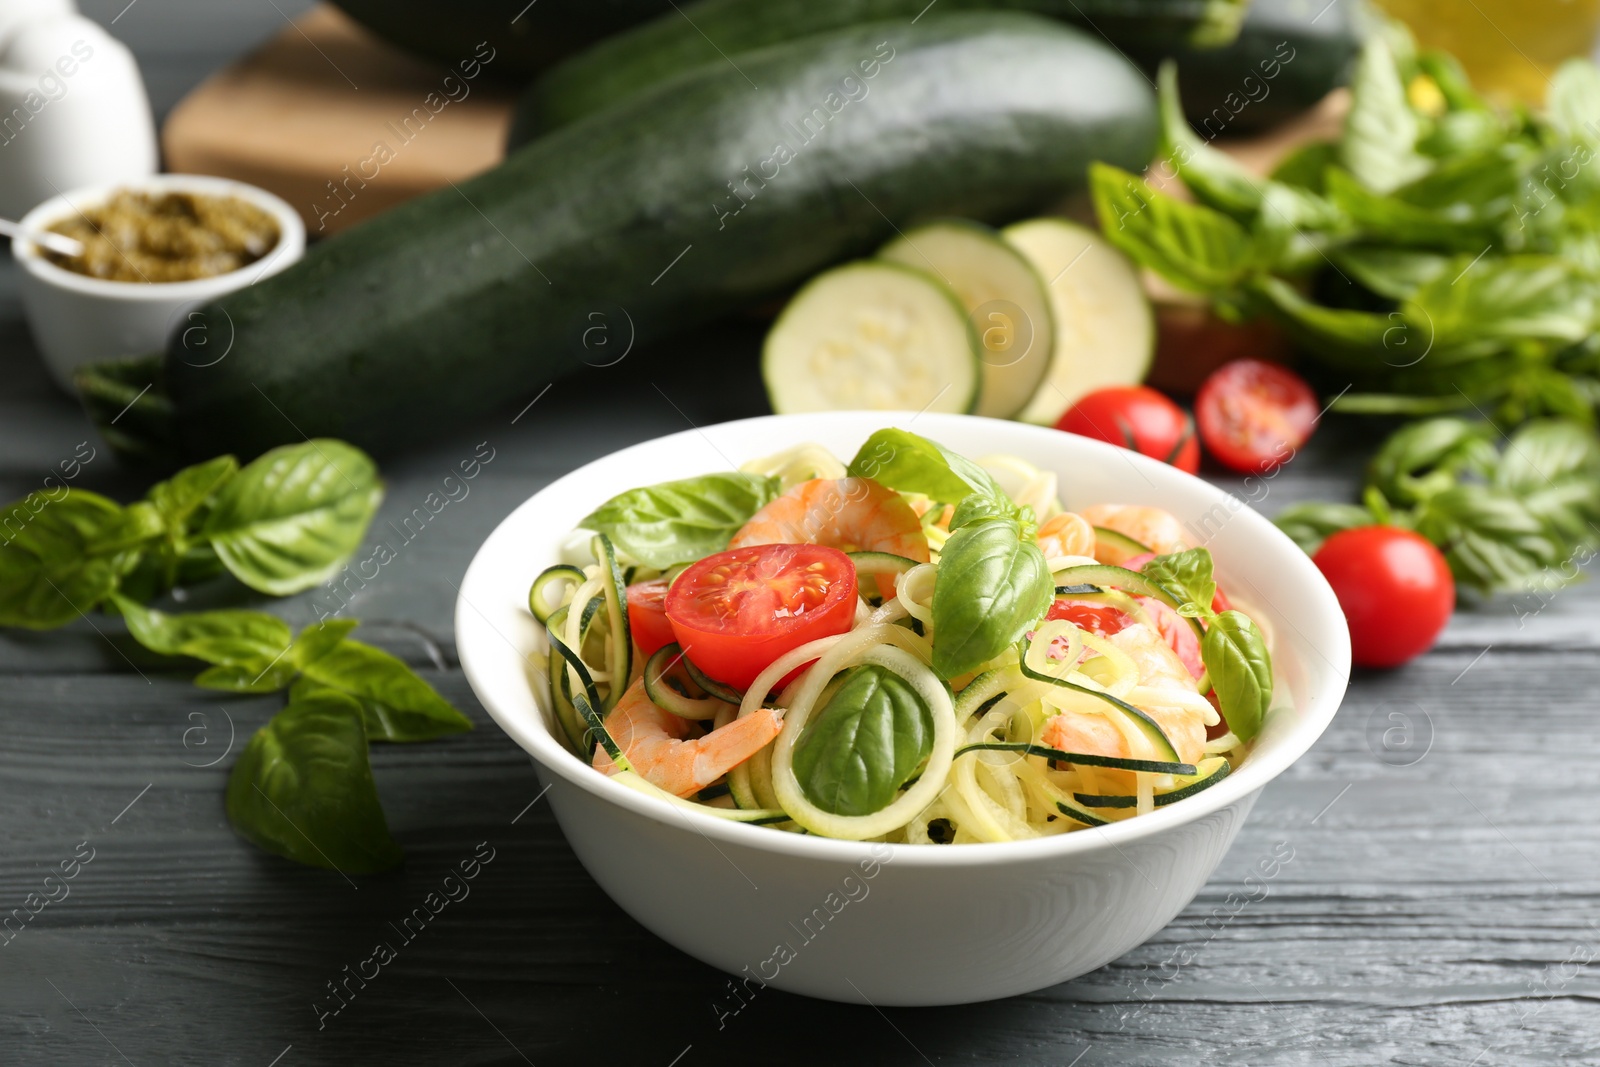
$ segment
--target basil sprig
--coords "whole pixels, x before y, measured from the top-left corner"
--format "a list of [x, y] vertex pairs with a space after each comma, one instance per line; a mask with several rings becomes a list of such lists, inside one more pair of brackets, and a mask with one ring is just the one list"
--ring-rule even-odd
[[229, 455], [185, 469], [153, 487], [144, 500], [123, 506], [88, 491], [68, 487], [56, 498], [40, 491], [0, 510], [0, 625], [44, 629], [56, 628], [100, 606], [114, 590], [143, 602], [178, 584], [189, 584], [226, 570], [250, 588], [279, 597], [308, 589], [335, 573], [360, 544], [383, 496], [374, 465], [365, 454], [343, 442], [321, 439], [271, 450], [243, 468]]
[[1215, 611], [1212, 605], [1217, 590], [1212, 557], [1206, 548], [1195, 548], [1153, 557], [1140, 568], [1139, 574], [1160, 585], [1180, 601], [1179, 614], [1201, 620], [1205, 628], [1201, 643], [1201, 657], [1222, 713], [1231, 731], [1243, 741], [1252, 740], [1259, 732], [1270, 707], [1274, 683], [1271, 658], [1261, 631], [1247, 615], [1236, 610]]
[[281, 596], [305, 590], [334, 575], [360, 545], [383, 495], [372, 459], [343, 441], [319, 439], [270, 451], [246, 466], [227, 455], [183, 469], [126, 507], [82, 489], [39, 492], [0, 510], [0, 626], [53, 629], [97, 609], [122, 616], [134, 640], [157, 654], [198, 660], [207, 665], [194, 679], [202, 687], [251, 695], [289, 690], [289, 704], [256, 734], [232, 770], [226, 803], [230, 821], [246, 839], [290, 859], [352, 873], [388, 869], [402, 858], [384, 822], [368, 763], [368, 741], [423, 741], [472, 728], [470, 721], [398, 658], [349, 637], [357, 621], [331, 618], [294, 633], [285, 621], [264, 612], [233, 610], [172, 614], [143, 606], [164, 591], [229, 573], [255, 591]]
[[1257, 177], [1196, 136], [1183, 117], [1174, 68], [1161, 71], [1162, 168], [1182, 180], [1193, 201], [1160, 193], [1129, 173], [1102, 164], [1091, 167], [1091, 192], [1104, 234], [1131, 258], [1179, 287], [1208, 297], [1223, 318], [1268, 317], [1355, 387], [1336, 401], [1335, 410], [1423, 416], [1483, 408], [1508, 427], [1546, 415], [1593, 423], [1600, 394], [1600, 189], [1593, 167], [1600, 152], [1600, 72], [1587, 60], [1571, 60], [1551, 79], [1544, 112], [1499, 112], [1472, 90], [1456, 61], [1442, 52], [1419, 52], [1400, 27], [1370, 36], [1352, 78], [1352, 106], [1339, 139], [1300, 147], [1266, 178]]
[[1369, 466], [1364, 505], [1305, 503], [1286, 508], [1275, 521], [1310, 554], [1330, 535], [1344, 529], [1381, 523], [1415, 530], [1441, 549], [1459, 587], [1484, 595], [1559, 587], [1576, 576], [1575, 556], [1600, 543], [1600, 438], [1591, 430], [1568, 420], [1542, 419], [1526, 423], [1506, 440], [1502, 452], [1493, 447], [1494, 428], [1487, 424], [1443, 416], [1405, 426], [1386, 441]]
[[1053, 583], [1046, 559], [1034, 541], [1035, 521], [1032, 509], [1015, 505], [986, 469], [931, 440], [902, 429], [888, 428], [869, 436], [848, 467], [851, 476], [871, 478], [892, 490], [926, 495], [936, 502], [955, 505], [950, 525], [951, 534], [942, 548], [931, 608], [933, 619], [933, 669], [945, 679], [969, 672], [1011, 647], [1047, 610], [1053, 594]]

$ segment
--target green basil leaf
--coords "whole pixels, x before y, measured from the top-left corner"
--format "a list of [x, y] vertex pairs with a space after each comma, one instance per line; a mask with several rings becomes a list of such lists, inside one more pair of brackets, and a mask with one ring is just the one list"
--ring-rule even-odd
[[226, 813], [235, 830], [258, 847], [300, 863], [335, 870], [347, 875], [386, 871], [400, 865], [404, 855], [389, 833], [371, 771], [360, 709], [356, 702], [339, 694], [320, 693], [289, 703], [253, 736], [231, 771], [226, 797]]
[[1451, 211], [1409, 203], [1396, 196], [1380, 194], [1368, 189], [1340, 168], [1330, 168], [1325, 179], [1328, 200], [1370, 241], [1446, 251], [1477, 253], [1493, 240], [1494, 226], [1476, 221], [1470, 208]]
[[975, 492], [992, 502], [1009, 504], [1009, 499], [990, 473], [974, 462], [922, 436], [898, 428], [885, 428], [874, 433], [862, 445], [848, 467], [849, 476], [869, 478], [892, 490], [924, 495], [939, 503], [960, 505]]
[[99, 547], [123, 540], [127, 522], [124, 509], [102, 496], [69, 487], [59, 498], [38, 491], [0, 512], [0, 626], [48, 629], [62, 626], [94, 609], [137, 564], [141, 554], [135, 549], [110, 549], [102, 552]]
[[1270, 174], [1270, 179], [1276, 183], [1302, 189], [1321, 195], [1325, 189], [1325, 175], [1328, 167], [1336, 163], [1338, 156], [1338, 145], [1334, 142], [1311, 142], [1293, 150], [1279, 162]]
[[1511, 436], [1494, 477], [1494, 485], [1519, 496], [1527, 509], [1544, 523], [1547, 533], [1565, 549], [1594, 543], [1600, 526], [1600, 440], [1593, 430], [1565, 419], [1539, 419], [1526, 424]]
[[758, 510], [776, 497], [780, 483], [774, 478], [737, 472], [725, 472], [633, 489], [612, 498], [580, 522], [578, 526], [606, 534], [619, 549], [649, 567], [664, 568], [697, 560], [726, 548], [729, 540]]
[[1323, 266], [1330, 251], [1347, 240], [1354, 231], [1350, 221], [1339, 207], [1330, 201], [1305, 189], [1277, 183], [1268, 183], [1264, 188], [1254, 233], [1260, 258], [1277, 274], [1298, 275]]
[[1170, 163], [1188, 188], [1201, 203], [1245, 221], [1254, 216], [1262, 201], [1261, 182], [1231, 157], [1202, 141], [1190, 125], [1184, 112], [1177, 85], [1178, 66], [1170, 59], [1162, 62], [1158, 75], [1158, 89], [1161, 124], [1161, 157]]
[[222, 691], [249, 694], [261, 694], [281, 691], [292, 683], [296, 673], [294, 667], [284, 660], [274, 663], [270, 661], [259, 667], [254, 664], [221, 664], [208, 667], [195, 677], [194, 682], [198, 687]]
[[1140, 567], [1141, 574], [1179, 594], [1181, 599], [1194, 606], [1194, 613], [1202, 617], [1209, 615], [1217, 587], [1214, 577], [1214, 566], [1210, 552], [1204, 548], [1195, 548], [1156, 556]]
[[330, 653], [341, 644], [350, 633], [360, 625], [359, 620], [331, 618], [302, 628], [290, 650], [289, 658], [295, 667], [302, 670], [312, 663]]
[[1403, 248], [1352, 246], [1331, 251], [1330, 256], [1336, 266], [1366, 288], [1381, 296], [1398, 301], [1407, 299], [1446, 270], [1450, 262], [1449, 256]]
[[179, 531], [200, 510], [220, 488], [238, 474], [240, 468], [237, 459], [231, 455], [225, 455], [179, 471], [170, 478], [151, 487], [145, 498], [157, 509], [172, 530]]
[[1551, 126], [1561, 135], [1575, 142], [1600, 143], [1600, 71], [1588, 59], [1574, 58], [1563, 63], [1546, 87], [1546, 112]]
[[1459, 60], [1449, 53], [1437, 50], [1426, 50], [1416, 56], [1416, 62], [1420, 72], [1426, 75], [1433, 81], [1444, 97], [1452, 113], [1467, 111], [1492, 113], [1492, 108], [1472, 87], [1469, 78]]
[[1228, 610], [1216, 616], [1207, 628], [1201, 643], [1202, 660], [1213, 685], [1222, 714], [1232, 732], [1244, 741], [1250, 741], [1259, 733], [1272, 699], [1273, 677], [1271, 658], [1260, 631], [1248, 616], [1238, 611]]
[[1379, 193], [1389, 193], [1426, 173], [1430, 163], [1416, 151], [1421, 125], [1408, 100], [1401, 74], [1393, 52], [1381, 35], [1374, 34], [1365, 43], [1351, 80], [1352, 100], [1340, 146], [1340, 162], [1368, 188]]
[[1543, 256], [1486, 257], [1475, 264], [1465, 254], [1416, 294], [1403, 309], [1406, 320], [1431, 333], [1430, 362], [1437, 364], [1476, 359], [1503, 350], [1509, 341], [1534, 340], [1571, 344], [1584, 340], [1591, 333], [1597, 310], [1592, 282], [1565, 260]]
[[1500, 459], [1492, 443], [1493, 427], [1487, 423], [1448, 417], [1437, 417], [1404, 426], [1387, 439], [1371, 461], [1368, 472], [1368, 483], [1376, 487], [1388, 500], [1403, 506], [1413, 505], [1436, 493], [1454, 487], [1464, 474], [1485, 475], [1494, 469]]
[[1018, 509], [1006, 498], [995, 499], [983, 493], [972, 493], [960, 502], [953, 511], [947, 528], [952, 532], [973, 523], [992, 519], [1019, 518]]
[[1375, 524], [1374, 516], [1365, 508], [1355, 504], [1307, 502], [1290, 506], [1279, 513], [1274, 521], [1306, 554], [1313, 555], [1328, 537], [1343, 530]]
[[1090, 164], [1090, 190], [1102, 231], [1112, 243], [1140, 265], [1149, 268], [1180, 288], [1207, 295], [1225, 294], [1236, 288], [1256, 266], [1255, 246], [1246, 231], [1229, 216], [1203, 205], [1187, 203], [1157, 192], [1144, 181], [1118, 168], [1098, 162]]
[[242, 469], [218, 491], [202, 530], [225, 567], [247, 586], [280, 597], [307, 589], [333, 576], [360, 544], [384, 494], [372, 459], [355, 447], [332, 439], [319, 439], [271, 450]]
[[1287, 282], [1275, 277], [1262, 277], [1251, 281], [1249, 291], [1296, 342], [1337, 366], [1367, 373], [1385, 364], [1403, 365], [1420, 357], [1426, 346], [1427, 336], [1412, 330], [1399, 312], [1384, 314], [1324, 307], [1309, 300]]
[[1556, 580], [1555, 564], [1561, 555], [1547, 534], [1544, 523], [1510, 492], [1490, 487], [1465, 484], [1428, 497], [1419, 510], [1415, 521], [1416, 531], [1441, 548], [1458, 585], [1484, 594], [1523, 591]]
[[186, 655], [213, 663], [239, 665], [264, 664], [284, 657], [291, 644], [292, 632], [288, 624], [274, 616], [261, 612], [230, 610], [170, 614], [142, 606], [122, 596], [115, 596], [112, 601], [122, 615], [131, 635], [144, 647], [163, 655]]
[[335, 690], [359, 702], [369, 738], [376, 740], [399, 742], [421, 741], [473, 729], [470, 721], [402, 661], [381, 650], [354, 640], [343, 640], [301, 666], [304, 676], [293, 692], [308, 693], [318, 687]]
[[825, 705], [811, 716], [793, 751], [793, 769], [802, 790], [813, 804], [825, 811], [842, 816], [868, 815], [886, 807], [932, 752], [934, 729], [933, 714], [913, 685], [881, 665], [869, 664], [848, 670]]
[[1018, 521], [1000, 518], [974, 523], [953, 532], [943, 548], [932, 603], [934, 632], [932, 666], [945, 679], [969, 672], [1006, 650], [1043, 616], [1053, 597], [1054, 585], [1045, 557], [1032, 539], [1023, 540]]

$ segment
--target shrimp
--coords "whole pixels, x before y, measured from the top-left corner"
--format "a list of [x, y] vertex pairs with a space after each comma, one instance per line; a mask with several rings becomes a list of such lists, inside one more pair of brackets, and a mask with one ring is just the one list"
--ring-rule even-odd
[[[1145, 545], [1150, 551], [1159, 554], [1181, 551], [1189, 547], [1182, 526], [1172, 514], [1159, 508], [1132, 505], [1096, 504], [1084, 508], [1080, 514], [1092, 525], [1113, 530]], [[1101, 563], [1120, 565], [1128, 559], [1139, 554], [1101, 538], [1094, 546], [1094, 558]]]
[[1036, 542], [1047, 559], [1076, 556], [1092, 556], [1094, 551], [1095, 539], [1093, 528], [1083, 516], [1073, 512], [1063, 512], [1046, 520], [1038, 526]]
[[849, 552], [862, 551], [891, 553], [920, 562], [930, 561], [929, 546], [917, 514], [903, 497], [868, 478], [845, 478], [836, 480], [815, 479], [801, 483], [760, 509], [730, 540], [729, 548], [776, 543], [820, 544]]
[[[659, 788], [684, 798], [707, 787], [772, 741], [782, 731], [781, 709], [763, 708], [700, 737], [691, 737], [692, 723], [660, 708], [648, 699], [641, 678], [628, 687], [604, 722], [607, 729], [637, 773]], [[591, 765], [607, 775], [617, 773], [616, 765], [601, 747], [596, 751]]]
[[[1147, 753], [1134, 754], [1126, 734], [1107, 716], [1090, 712], [1066, 711], [1051, 717], [1040, 734], [1044, 744], [1064, 751], [1120, 758], [1149, 758]], [[1138, 671], [1141, 684], [1154, 689], [1182, 689], [1195, 694], [1195, 681], [1183, 663], [1160, 636], [1144, 624], [1135, 623], [1111, 635], [1109, 640], [1131, 657]], [[1193, 764], [1203, 758], [1208, 716], [1194, 707], [1141, 702], [1141, 709], [1154, 719], [1172, 743], [1182, 761]]]

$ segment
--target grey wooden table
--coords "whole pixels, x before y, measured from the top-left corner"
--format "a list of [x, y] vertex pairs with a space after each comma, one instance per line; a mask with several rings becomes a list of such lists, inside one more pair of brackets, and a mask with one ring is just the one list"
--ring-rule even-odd
[[[377, 748], [373, 761], [390, 825], [409, 856], [402, 873], [352, 882], [261, 854], [230, 833], [221, 800], [231, 756], [276, 707], [276, 699], [219, 699], [129, 643], [112, 620], [41, 635], [0, 632], [0, 914], [18, 907], [60, 861], [91, 856], [61, 898], [0, 946], [0, 1064], [626, 1063], [885, 1063], [1446, 1065], [1600, 1063], [1600, 978], [1589, 964], [1600, 950], [1600, 761], [1596, 760], [1600, 593], [1581, 585], [1541, 603], [1499, 603], [1458, 615], [1437, 650], [1400, 672], [1358, 675], [1337, 720], [1313, 750], [1266, 791], [1234, 849], [1200, 897], [1150, 943], [1095, 973], [1037, 994], [974, 1007], [879, 1012], [767, 992], [719, 1022], [726, 978], [655, 939], [612, 904], [581, 869], [543, 805], [531, 764], [477, 706], [460, 672], [452, 643], [453, 588], [480, 542], [513, 506], [571, 467], [638, 439], [765, 410], [753, 364], [760, 329], [736, 322], [677, 348], [629, 356], [628, 372], [560, 383], [513, 425], [517, 409], [384, 466], [389, 488], [381, 519], [407, 513], [483, 440], [495, 450], [486, 472], [356, 598], [363, 636], [402, 655], [475, 719], [475, 732], [428, 746]], [[76, 484], [126, 498], [144, 487], [117, 467], [73, 404], [50, 387], [32, 353], [10, 268], [0, 269], [0, 498], [19, 498], [84, 442], [98, 450]], [[281, 25], [304, 5], [283, 0], [138, 0], [113, 28], [137, 49], [161, 111], [215, 65]], [[328, 989], [482, 841], [495, 855], [471, 888], [336, 1015]], [[1269, 513], [1293, 500], [1347, 494], [1369, 431], [1333, 422], [1261, 501]], [[269, 605], [297, 624], [313, 618], [309, 596]], [[109, 24], [127, 0], [85, 0], [85, 9]], [[1245, 877], [1272, 855], [1291, 858], [1265, 883]]]

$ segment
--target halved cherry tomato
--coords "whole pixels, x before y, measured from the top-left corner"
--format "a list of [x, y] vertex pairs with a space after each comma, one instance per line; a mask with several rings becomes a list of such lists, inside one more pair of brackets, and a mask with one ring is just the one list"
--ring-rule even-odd
[[1330, 536], [1312, 558], [1333, 588], [1349, 625], [1354, 663], [1370, 667], [1392, 667], [1408, 661], [1431, 647], [1448, 621], [1455, 604], [1454, 582], [1447, 561], [1435, 546], [1416, 533], [1387, 526], [1372, 526], [1343, 530]]
[[1132, 616], [1111, 605], [1076, 600], [1058, 599], [1051, 605], [1046, 617], [1051, 620], [1066, 620], [1088, 632], [1103, 636], [1109, 636], [1125, 628], [1133, 622]]
[[633, 640], [644, 656], [648, 657], [665, 645], [677, 640], [666, 615], [664, 601], [671, 582], [667, 579], [661, 578], [627, 586], [626, 593], [630, 628]]
[[767, 544], [733, 549], [702, 559], [682, 573], [665, 596], [665, 611], [675, 637], [693, 664], [713, 679], [738, 688], [747, 688], [762, 670], [786, 652], [816, 639], [848, 631], [854, 619], [858, 597], [855, 567], [845, 552], [819, 545]]
[[1226, 364], [1214, 371], [1200, 387], [1195, 406], [1201, 437], [1207, 451], [1227, 467], [1246, 473], [1266, 473], [1287, 462], [1312, 434], [1320, 412], [1315, 393], [1303, 379], [1283, 366], [1254, 359], [1239, 359]]
[[1058, 421], [1056, 429], [1112, 443], [1161, 460], [1189, 473], [1198, 472], [1200, 454], [1192, 420], [1182, 409], [1160, 392], [1146, 386], [1105, 387], [1082, 396]]

